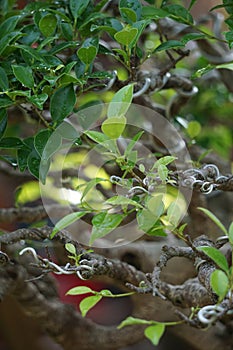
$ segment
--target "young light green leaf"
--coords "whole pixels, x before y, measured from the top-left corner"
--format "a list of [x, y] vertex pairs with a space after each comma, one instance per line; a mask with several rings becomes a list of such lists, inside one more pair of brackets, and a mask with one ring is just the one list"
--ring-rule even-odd
[[60, 88], [52, 95], [50, 105], [50, 111], [53, 122], [54, 121], [60, 122], [61, 121], [71, 113], [76, 102], [76, 96], [74, 91], [73, 84], [70, 84]]
[[95, 131], [89, 130], [91, 131], [85, 131], [84, 134], [88, 136], [91, 139], [105, 148], [109, 151], [113, 153], [113, 154], [117, 154], [118, 152], [117, 146], [115, 142], [108, 137], [108, 136], [103, 133]]
[[219, 219], [210, 211], [208, 209], [200, 207], [198, 207], [198, 209], [205, 213], [222, 231], [226, 236], [228, 234], [226, 229]]
[[158, 173], [159, 176], [163, 183], [164, 182], [167, 180], [168, 174], [168, 169], [165, 165], [161, 164], [159, 164], [157, 169]]
[[88, 311], [96, 305], [102, 298], [102, 296], [100, 295], [95, 295], [87, 297], [80, 302], [79, 306], [82, 316], [85, 317]]
[[92, 226], [93, 224], [91, 235], [89, 242], [89, 245], [92, 245], [95, 240], [99, 238], [101, 238], [105, 236], [119, 226], [119, 225], [122, 221], [125, 215], [121, 214], [110, 214], [106, 212], [102, 212], [96, 215], [95, 215], [93, 219], [92, 220]]
[[177, 157], [171, 156], [166, 156], [162, 157], [158, 160], [157, 160], [153, 166], [154, 167], [150, 170], [155, 170], [153, 169], [158, 168], [159, 165], [164, 165], [166, 166], [171, 163], [175, 160], [177, 159]]
[[229, 273], [229, 268], [227, 260], [224, 254], [214, 247], [204, 246], [200, 247], [197, 248], [197, 249], [205, 253], [210, 259], [214, 261], [217, 266], [227, 273]]
[[128, 317], [119, 324], [117, 328], [120, 329], [126, 326], [137, 325], [148, 325], [153, 324], [153, 321], [144, 320], [144, 319], [137, 318], [130, 316]]
[[119, 43], [123, 45], [128, 46], [134, 41], [137, 35], [138, 31], [136, 28], [130, 27], [132, 28], [126, 27], [124, 29], [119, 32], [117, 32], [114, 36], [115, 40]]
[[158, 218], [163, 214], [165, 208], [164, 205], [162, 198], [163, 200], [163, 195], [158, 195], [153, 197], [152, 197], [147, 201], [146, 205], [148, 209], [154, 216]]
[[71, 243], [66, 243], [65, 245], [65, 249], [70, 253], [74, 255], [76, 254], [76, 250], [75, 246]]
[[136, 207], [139, 208], [143, 208], [139, 203], [129, 198], [119, 195], [118, 196], [114, 196], [105, 201], [105, 204], [118, 205], [123, 206], [127, 205], [131, 205]]
[[86, 214], [87, 214], [87, 211], [82, 211], [80, 212], [75, 212], [67, 215], [57, 222], [50, 236], [50, 238], [53, 238], [56, 234], [58, 232], [62, 230], [67, 227], [81, 218]]
[[157, 225], [158, 220], [159, 218], [157, 214], [153, 214], [150, 210], [146, 209], [142, 209], [144, 210], [138, 211], [137, 216], [137, 220], [139, 228], [140, 229], [146, 233], [155, 236], [166, 236], [166, 233], [160, 229], [164, 227], [159, 224]]
[[187, 132], [191, 139], [192, 139], [199, 135], [201, 131], [201, 124], [199, 122], [195, 121], [191, 121], [188, 123]]
[[229, 240], [232, 246], [233, 244], [233, 221], [230, 225], [228, 234], [229, 236]]
[[93, 37], [94, 38], [89, 38], [85, 40], [81, 47], [78, 49], [77, 54], [79, 58], [83, 63], [87, 64], [91, 64], [92, 62], [95, 58], [97, 54], [98, 50], [99, 43], [97, 38]]
[[119, 117], [125, 115], [132, 101], [133, 95], [133, 84], [130, 84], [120, 89], [114, 96], [108, 107], [107, 114], [108, 118], [117, 117]]
[[182, 212], [179, 205], [175, 202], [172, 202], [169, 206], [167, 210], [167, 214], [168, 220], [171, 225], [175, 227], [177, 226], [182, 216]]
[[31, 89], [35, 88], [34, 87], [34, 80], [32, 72], [32, 70], [29, 66], [13, 65], [12, 66], [13, 72], [17, 80], [20, 81], [22, 85]]
[[104, 297], [115, 297], [115, 295], [113, 295], [111, 291], [106, 289], [104, 289], [99, 292], [97, 293], [100, 295]]
[[161, 323], [157, 324], [155, 324], [150, 326], [145, 329], [144, 333], [147, 338], [151, 341], [154, 346], [158, 345], [161, 338], [164, 333], [165, 329], [165, 324]]
[[48, 14], [46, 15], [40, 19], [39, 24], [39, 28], [42, 34], [46, 37], [51, 37], [55, 32], [57, 25], [57, 18], [55, 15], [51, 14]]
[[211, 275], [210, 280], [211, 286], [213, 290], [218, 296], [221, 302], [223, 300], [227, 293], [229, 289], [229, 281], [227, 275], [221, 270], [215, 270]]
[[[226, 69], [233, 70], [233, 64], [232, 62], [230, 63], [226, 63], [215, 66], [216, 69]], [[233, 42], [233, 34], [232, 36], [232, 44]]]
[[102, 124], [101, 129], [105, 135], [106, 135], [111, 139], [115, 139], [119, 138], [122, 134], [125, 128], [127, 120], [125, 116], [121, 115], [122, 116], [113, 117], [106, 119]]
[[80, 295], [84, 294], [91, 293], [93, 294], [93, 290], [90, 288], [86, 286], [76, 286], [78, 287], [71, 288], [71, 289], [67, 291], [66, 295]]

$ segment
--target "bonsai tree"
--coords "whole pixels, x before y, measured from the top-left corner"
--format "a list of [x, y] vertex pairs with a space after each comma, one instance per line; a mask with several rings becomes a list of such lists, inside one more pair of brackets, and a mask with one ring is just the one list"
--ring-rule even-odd
[[[232, 294], [233, 288], [232, 255], [233, 238], [232, 205], [233, 178], [231, 172], [232, 133], [233, 3], [224, 0], [198, 18], [193, 19], [192, 12], [200, 2], [122, 0], [118, 1], [68, 0], [31, 2], [19, 10], [15, 2], [2, 0], [1, 5], [0, 46], [0, 156], [1, 177], [13, 188], [14, 204], [0, 209], [1, 232], [0, 271], [0, 297], [3, 304], [9, 297], [17, 302], [24, 313], [37, 320], [42, 330], [66, 350], [73, 349], [78, 343], [79, 349], [120, 349], [145, 339], [156, 346], [167, 329], [165, 338], [172, 335], [194, 349], [232, 348]], [[88, 317], [105, 299], [125, 300], [129, 307], [116, 324], [102, 325]], [[62, 300], [58, 287], [62, 282], [61, 275], [72, 275], [75, 284], [66, 290]], [[81, 296], [76, 307], [65, 302], [73, 296]]]

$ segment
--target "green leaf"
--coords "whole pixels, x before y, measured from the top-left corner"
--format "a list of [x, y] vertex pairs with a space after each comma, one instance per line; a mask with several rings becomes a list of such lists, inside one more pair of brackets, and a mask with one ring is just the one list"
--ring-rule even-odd
[[145, 329], [144, 333], [146, 337], [147, 338], [151, 341], [154, 346], [155, 344], [155, 346], [159, 344], [160, 339], [164, 333], [165, 329], [165, 324], [160, 323], [160, 324], [151, 325]]
[[99, 46], [98, 39], [94, 37], [93, 38], [89, 38], [85, 40], [81, 47], [81, 48], [78, 49], [77, 54], [80, 60], [86, 64], [90, 64], [95, 58], [97, 54], [98, 50], [98, 44]]
[[82, 300], [79, 305], [80, 310], [83, 317], [85, 317], [88, 311], [96, 305], [102, 298], [102, 296], [100, 295], [92, 295], [94, 296], [90, 296]]
[[76, 19], [79, 17], [80, 17], [87, 7], [90, 1], [91, 0], [84, 0], [80, 1], [74, 0], [70, 0], [69, 3], [70, 10], [75, 20]]
[[31, 67], [26, 66], [16, 65], [12, 65], [13, 72], [17, 80], [21, 82], [22, 85], [31, 89], [35, 88], [34, 87], [34, 80]]
[[133, 22], [140, 20], [142, 10], [142, 6], [140, 1], [138, 0], [120, 0], [119, 5], [120, 14], [125, 21], [130, 23]]
[[227, 293], [229, 289], [229, 280], [226, 274], [221, 270], [215, 270], [211, 275], [210, 279], [210, 283], [213, 290], [218, 296], [221, 302], [223, 300]]
[[[42, 160], [42, 161], [46, 161], [50, 159], [60, 148], [62, 143], [62, 138], [60, 134], [55, 130], [48, 139], [46, 143], [46, 133], [43, 138], [42, 134], [39, 139], [35, 142], [37, 143], [38, 141], [37, 147], [42, 154], [41, 156]], [[44, 148], [43, 149], [43, 144], [44, 144]], [[40, 146], [39, 144], [40, 141]]]
[[60, 88], [52, 95], [50, 105], [50, 110], [51, 116], [54, 122], [55, 121], [59, 122], [61, 121], [69, 115], [73, 110], [73, 108], [76, 102], [76, 96], [74, 91], [73, 84], [68, 85]]
[[198, 0], [191, 0], [189, 5], [188, 10], [190, 10], [196, 2]]
[[198, 209], [205, 213], [222, 231], [226, 236], [228, 234], [226, 229], [219, 219], [210, 211], [208, 209], [200, 207], [198, 207]]
[[137, 325], [146, 325], [150, 324], [149, 325], [153, 323], [155, 321], [150, 321], [138, 318], [137, 318], [130, 316], [129, 316], [118, 325], [117, 329], [120, 329], [126, 326]]
[[167, 17], [170, 14], [164, 10], [160, 8], [156, 8], [151, 6], [143, 6], [142, 9], [142, 17], [148, 19], [159, 19]]
[[79, 212], [75, 212], [67, 215], [57, 222], [50, 236], [50, 238], [53, 238], [56, 234], [58, 232], [62, 230], [67, 227], [81, 218], [88, 213], [86, 212], [88, 211], [81, 211]]
[[53, 35], [55, 32], [57, 25], [57, 18], [55, 15], [51, 14], [48, 14], [46, 15], [40, 19], [39, 24], [39, 28], [41, 32], [45, 37], [49, 37]]
[[171, 18], [172, 18], [178, 21], [186, 24], [193, 24], [193, 19], [189, 11], [184, 7], [180, 5], [167, 5], [169, 6], [164, 6], [163, 9], [169, 13]]
[[89, 130], [91, 131], [85, 131], [84, 134], [85, 134], [91, 139], [97, 143], [101, 145], [114, 154], [117, 154], [117, 147], [113, 139], [112, 141], [108, 136], [103, 133], [95, 131]]
[[70, 253], [74, 255], [76, 255], [76, 249], [74, 245], [75, 244], [70, 243], [66, 243], [65, 245], [65, 249]]
[[[89, 181], [88, 182], [85, 187], [84, 192], [83, 190], [81, 201], [83, 201], [83, 200], [90, 190], [94, 187], [99, 183], [104, 181], [108, 181], [106, 179], [102, 178], [95, 178]], [[84, 185], [80, 185], [80, 187], [82, 186]]]
[[40, 170], [39, 172], [41, 161], [41, 159], [39, 155], [36, 151], [37, 150], [33, 150], [29, 155], [27, 161], [28, 171], [29, 169], [30, 173], [38, 179], [39, 179], [40, 175]]
[[105, 204], [116, 205], [116, 206], [120, 205], [121, 206], [130, 205], [134, 206], [138, 208], [144, 208], [139, 203], [129, 198], [119, 195], [115, 196], [114, 196], [105, 201]]
[[7, 96], [5, 97], [0, 96], [0, 108], [3, 108], [8, 107], [14, 104], [14, 102], [8, 97]]
[[187, 132], [188, 134], [192, 139], [196, 137], [200, 134], [201, 130], [201, 124], [199, 122], [195, 121], [191, 121], [188, 123]]
[[198, 40], [206, 38], [206, 35], [205, 34], [197, 33], [189, 33], [191, 34], [186, 34], [181, 38], [181, 42], [184, 44], [185, 44], [190, 41], [193, 40]]
[[21, 172], [25, 171], [25, 170], [27, 167], [27, 159], [31, 151], [29, 148], [25, 147], [18, 149], [17, 152], [17, 162], [19, 169]]
[[71, 41], [73, 38], [73, 29], [71, 24], [69, 23], [62, 23], [64, 22], [60, 23], [61, 28], [62, 32], [63, 35], [66, 40]]
[[165, 42], [164, 42], [157, 47], [153, 52], [153, 53], [162, 51], [166, 50], [173, 49], [181, 47], [183, 47], [186, 45], [180, 41], [176, 40], [169, 40]]
[[109, 137], [106, 135], [100, 132], [96, 131], [89, 130], [91, 131], [85, 131], [84, 134], [86, 135], [92, 140], [99, 144], [101, 144], [109, 140]]
[[132, 101], [133, 95], [133, 84], [130, 84], [122, 88], [116, 93], [115, 94], [108, 107], [107, 114], [108, 118], [125, 115]]
[[34, 144], [36, 151], [40, 154], [38, 155], [42, 156], [45, 146], [52, 133], [50, 130], [42, 130], [35, 136], [34, 140]]
[[210, 259], [214, 261], [217, 266], [227, 273], [229, 272], [229, 269], [227, 260], [224, 254], [214, 247], [204, 246], [200, 247], [197, 248], [197, 249], [205, 253]]
[[45, 93], [41, 93], [43, 94], [35, 95], [34, 95], [29, 98], [28, 97], [28, 101], [35, 105], [38, 109], [43, 110], [44, 104], [48, 98], [48, 95]]
[[71, 124], [69, 122], [63, 121], [63, 123], [59, 125], [57, 129], [56, 128], [55, 133], [60, 135], [63, 138], [69, 140], [75, 141], [79, 138], [79, 134], [75, 127]]
[[17, 39], [23, 35], [22, 33], [18, 31], [19, 32], [12, 32], [4, 36], [0, 39], [0, 55], [3, 55], [5, 50], [10, 44], [12, 41]]
[[16, 44], [18, 45], [14, 45], [21, 50], [21, 53], [23, 57], [28, 64], [33, 65], [36, 61], [43, 62], [44, 64], [43, 56], [35, 49], [31, 48], [26, 45], [20, 45]]
[[127, 158], [130, 154], [137, 142], [142, 136], [144, 132], [145, 131], [141, 131], [137, 133], [130, 141], [126, 148], [125, 153], [124, 151], [124, 156]]
[[0, 140], [1, 140], [5, 132], [7, 125], [7, 119], [8, 121], [6, 110], [4, 109], [0, 109]]
[[8, 79], [7, 75], [5, 71], [1, 66], [0, 68], [0, 87], [1, 91], [4, 91], [8, 89], [9, 87]]
[[228, 232], [229, 238], [229, 242], [230, 240], [231, 245], [233, 245], [233, 221], [230, 225], [229, 230], [229, 234]]
[[[132, 27], [137, 29], [137, 34], [134, 40], [130, 43], [129, 47], [132, 48], [134, 48], [135, 47], [137, 42], [144, 31], [147, 25], [148, 26], [151, 22], [151, 20], [147, 19], [148, 20], [143, 20], [133, 23]], [[136, 47], [137, 53], [137, 55], [140, 51], [142, 53], [141, 58], [143, 57], [143, 53], [139, 47]]]
[[22, 96], [27, 98], [28, 100], [31, 96], [31, 90], [15, 90], [13, 91], [8, 91], [6, 92], [7, 96], [8, 96], [14, 101], [16, 100], [18, 96]]
[[1, 138], [0, 144], [0, 148], [5, 149], [16, 149], [21, 148], [23, 147], [23, 143], [22, 142], [19, 138], [13, 137], [6, 137], [2, 139]]
[[2, 37], [13, 31], [14, 31], [15, 28], [18, 22], [21, 17], [22, 16], [11, 16], [1, 23], [0, 28], [0, 37]]
[[65, 74], [63, 74], [58, 78], [56, 82], [57, 82], [57, 86], [59, 87], [72, 83], [81, 85], [80, 79], [79, 79], [75, 77], [71, 74], [63, 73]]
[[68, 295], [80, 295], [89, 293], [93, 293], [92, 289], [86, 286], [79, 286], [77, 287], [72, 288], [65, 294]]
[[125, 27], [124, 29], [119, 32], [117, 32], [114, 36], [115, 40], [119, 43], [123, 45], [128, 46], [134, 41], [136, 37], [138, 32], [137, 28], [129, 27]]
[[116, 228], [122, 221], [125, 215], [121, 214], [110, 214], [106, 212], [102, 212], [100, 213], [95, 215], [92, 220], [92, 226], [93, 224], [89, 245], [92, 245], [95, 240], [99, 238], [101, 238], [105, 236]]
[[105, 135], [106, 135], [111, 139], [115, 139], [119, 138], [122, 134], [125, 128], [127, 120], [125, 116], [122, 115], [118, 117], [112, 117], [107, 119], [102, 123], [101, 128], [101, 129]]

